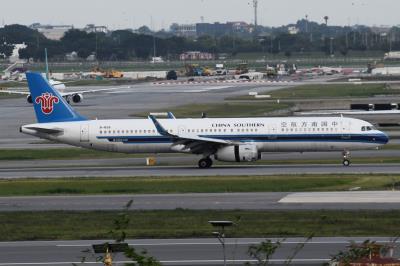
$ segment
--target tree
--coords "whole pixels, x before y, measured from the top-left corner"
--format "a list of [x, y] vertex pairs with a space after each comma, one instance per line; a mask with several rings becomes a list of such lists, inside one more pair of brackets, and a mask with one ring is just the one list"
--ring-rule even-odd
[[[115, 240], [116, 243], [125, 243], [127, 235], [125, 230], [131, 225], [130, 217], [129, 215], [129, 211], [133, 203], [133, 200], [130, 200], [125, 206], [122, 212], [118, 214], [114, 221], [114, 228], [110, 232], [111, 237]], [[133, 247], [128, 245], [124, 253], [125, 257], [133, 261], [125, 265], [132, 266], [162, 266], [154, 257], [148, 255], [147, 251], [143, 250], [139, 252]], [[97, 257], [96, 261], [104, 261], [105, 258], [101, 257]], [[86, 260], [86, 255], [80, 260], [83, 264]], [[81, 251], [85, 253], [90, 253], [90, 250]], [[104, 247], [105, 246], [110, 243], [104, 243]]]
[[142, 26], [136, 30], [141, 34], [145, 34], [150, 35], [152, 34], [152, 32], [148, 26], [142, 25], [144, 26]]
[[247, 252], [250, 257], [256, 260], [257, 260], [257, 265], [262, 266], [270, 265], [269, 264], [269, 262], [271, 258], [275, 253], [278, 248], [280, 248], [282, 243], [280, 241], [274, 242], [270, 241], [272, 240], [262, 241], [261, 243], [256, 245], [252, 245], [249, 247]]
[[328, 26], [328, 22], [329, 18], [328, 16], [324, 16], [324, 18], [323, 18], [325, 22], [325, 25]]

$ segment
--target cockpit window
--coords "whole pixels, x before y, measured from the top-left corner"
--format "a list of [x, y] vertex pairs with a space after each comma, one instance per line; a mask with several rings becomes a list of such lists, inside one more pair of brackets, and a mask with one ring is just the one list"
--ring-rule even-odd
[[363, 126], [361, 129], [361, 131], [370, 131], [375, 130], [377, 129], [373, 126]]

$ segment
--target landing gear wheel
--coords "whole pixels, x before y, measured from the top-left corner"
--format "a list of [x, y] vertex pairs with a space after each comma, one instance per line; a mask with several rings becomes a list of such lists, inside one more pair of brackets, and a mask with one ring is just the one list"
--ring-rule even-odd
[[346, 159], [344, 159], [342, 163], [344, 164], [342, 165], [347, 167], [350, 166], [350, 160]]
[[350, 166], [350, 152], [346, 150], [345, 151], [344, 150], [342, 154], [343, 156], [343, 163], [342, 161], [343, 166], [347, 166], [346, 167]]
[[200, 160], [199, 160], [198, 164], [199, 168], [204, 169], [209, 168], [211, 167], [213, 163], [211, 159], [209, 158], [204, 158]]

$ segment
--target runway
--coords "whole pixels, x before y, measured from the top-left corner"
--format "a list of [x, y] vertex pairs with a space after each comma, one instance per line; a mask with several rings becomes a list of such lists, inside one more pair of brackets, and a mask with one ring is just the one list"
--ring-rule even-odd
[[83, 167], [79, 166], [55, 167], [40, 167], [40, 161], [36, 167], [25, 167], [22, 165], [19, 167], [4, 167], [0, 168], [0, 178], [5, 179], [30, 178], [37, 178], [84, 177], [131, 177], [135, 176], [142, 177], [171, 176], [236, 176], [259, 175], [276, 175], [327, 174], [395, 174], [400, 173], [400, 164], [353, 164], [349, 167], [345, 167], [340, 164], [336, 165], [328, 164], [278, 165], [243, 165], [218, 166], [208, 169], [200, 169], [195, 166], [99, 166], [87, 166]]
[[[85, 256], [88, 261], [84, 264], [97, 265], [103, 265], [95, 262], [94, 256], [91, 253], [87, 254], [81, 252], [87, 249], [91, 250], [91, 244], [98, 244], [106, 242], [106, 240], [94, 240], [92, 241], [38, 241], [16, 242], [6, 242], [0, 243], [0, 253], [2, 256], [0, 266], [41, 265], [70, 265], [74, 262], [81, 266], [81, 257]], [[155, 239], [131, 240], [127, 242], [137, 250], [147, 250], [150, 255], [155, 257], [164, 265], [223, 265], [221, 244], [214, 238], [207, 239]], [[361, 243], [367, 239], [373, 240], [383, 244], [391, 243], [391, 239], [387, 238], [323, 238], [314, 238], [306, 244], [294, 258], [292, 265], [320, 265], [330, 260], [332, 254], [337, 254], [340, 250], [345, 250], [351, 241], [356, 241], [356, 243]], [[253, 244], [257, 244], [266, 239], [226, 239], [226, 250], [228, 265], [242, 265], [246, 262], [256, 262], [252, 258], [247, 255], [248, 247]], [[287, 260], [289, 256], [294, 254], [295, 248], [305, 242], [305, 239], [299, 238], [288, 238], [283, 241], [281, 246], [275, 253], [270, 262], [276, 265], [282, 265]], [[119, 264], [128, 261], [121, 255], [117, 255], [114, 261]], [[398, 250], [395, 250], [394, 256], [399, 256]], [[270, 239], [276, 241], [279, 239]], [[209, 229], [211, 234], [212, 228]]]
[[0, 212], [11, 211], [102, 211], [121, 210], [132, 199], [134, 203], [131, 210], [172, 210], [176, 209], [205, 210], [297, 210], [396, 210], [400, 208], [400, 192], [385, 191], [379, 192], [374, 192], [370, 191], [364, 192], [355, 191], [353, 192], [313, 192], [301, 193], [279, 192], [235, 193], [196, 193], [174, 194], [159, 194], [103, 195], [81, 196], [36, 196], [14, 197], [0, 197]]

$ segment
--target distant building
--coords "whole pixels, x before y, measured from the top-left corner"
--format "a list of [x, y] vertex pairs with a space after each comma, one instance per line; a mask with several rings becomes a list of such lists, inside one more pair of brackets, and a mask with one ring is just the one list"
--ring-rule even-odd
[[187, 60], [212, 60], [214, 59], [214, 55], [210, 53], [197, 51], [190, 51], [180, 54], [180, 60], [184, 61]]
[[233, 31], [233, 25], [228, 23], [221, 23], [217, 22], [213, 24], [209, 23], [197, 23], [196, 26], [196, 30], [197, 36], [201, 36], [206, 35], [214, 36], [231, 35]]
[[78, 54], [78, 53], [74, 51], [70, 53], [67, 53], [65, 57], [67, 61], [77, 61], [79, 59]]
[[179, 24], [175, 23], [170, 26], [170, 30], [173, 34], [177, 36], [188, 37], [196, 37], [197, 33], [196, 28], [196, 24]]
[[87, 24], [82, 30], [88, 33], [108, 33], [109, 31], [107, 27], [105, 26], [97, 26], [93, 24]]
[[295, 35], [299, 33], [299, 28], [298, 28], [295, 26], [289, 26], [288, 29], [288, 33], [292, 35]]
[[388, 36], [390, 33], [392, 27], [390, 26], [374, 26], [370, 28], [372, 32], [381, 36], [382, 37]]
[[236, 33], [251, 33], [253, 28], [253, 26], [247, 23], [242, 21], [237, 21], [239, 22], [227, 22], [227, 24], [230, 24], [232, 28], [232, 31]]
[[64, 36], [66, 32], [74, 28], [73, 25], [42, 25], [39, 23], [35, 23], [31, 25], [30, 24], [30, 28], [36, 30], [41, 33], [48, 39], [55, 40], [59, 40]]

